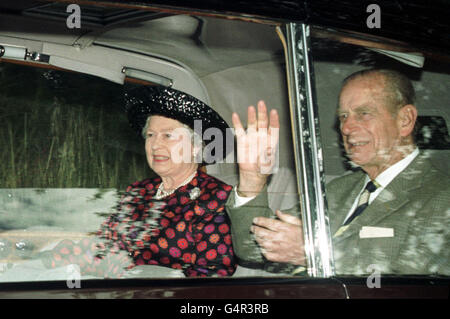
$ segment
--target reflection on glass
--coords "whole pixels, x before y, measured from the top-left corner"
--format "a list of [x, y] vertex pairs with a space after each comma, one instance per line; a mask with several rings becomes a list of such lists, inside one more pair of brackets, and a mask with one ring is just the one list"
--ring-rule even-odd
[[[448, 92], [441, 84], [448, 81], [450, 72], [448, 67], [431, 60], [426, 62], [424, 69], [415, 68], [364, 48], [318, 39], [313, 49], [316, 54], [315, 65], [326, 177], [329, 182], [327, 186], [327, 197], [337, 274], [356, 275], [366, 275], [375, 270], [382, 274], [405, 274], [450, 275], [450, 267], [448, 227], [450, 203], [450, 179], [448, 175], [448, 135], [447, 124], [442, 124], [446, 113], [441, 107], [448, 104]], [[395, 73], [380, 72], [377, 79], [373, 73], [360, 74], [343, 82], [346, 77], [357, 71], [373, 68], [390, 69], [405, 75], [410, 80], [405, 80]], [[364, 188], [369, 179], [378, 183], [378, 188], [368, 196], [368, 201], [362, 201]], [[401, 132], [393, 129], [400, 119], [404, 119]], [[444, 116], [432, 121], [427, 117], [437, 113]], [[361, 212], [353, 221], [346, 223], [356, 211]], [[440, 136], [439, 141], [431, 141], [430, 136]], [[339, 54], [329, 55], [330, 48]], [[412, 80], [412, 87], [407, 83]], [[371, 84], [371, 90], [366, 89]]]
[[[92, 77], [53, 71], [48, 71], [9, 64], [2, 64], [0, 75], [0, 112], [2, 116], [3, 124], [0, 129], [0, 148], [5, 151], [0, 153], [0, 188], [30, 187], [49, 188], [71, 187], [110, 188], [124, 189], [136, 176], [149, 176], [149, 172], [142, 149], [137, 140], [127, 138], [134, 135], [129, 127], [123, 112], [123, 98], [121, 86]], [[17, 77], [26, 78], [26, 81], [10, 81]], [[87, 90], [95, 90], [96, 94], [87, 94]], [[89, 81], [89, 87], [86, 87], [85, 81]]]

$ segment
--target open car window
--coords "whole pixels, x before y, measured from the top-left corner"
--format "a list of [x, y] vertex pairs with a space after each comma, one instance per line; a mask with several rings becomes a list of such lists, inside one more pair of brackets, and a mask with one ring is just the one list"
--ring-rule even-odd
[[[68, 275], [62, 269], [56, 270], [54, 249], [62, 241], [82, 242], [89, 239], [97, 232], [102, 220], [114, 210], [121, 191], [133, 180], [151, 176], [140, 141], [135, 139], [123, 114], [122, 95], [122, 86], [92, 76], [7, 63], [1, 63], [1, 77], [4, 84], [1, 94], [1, 111], [6, 123], [2, 132], [2, 149], [9, 150], [2, 154], [1, 213], [1, 247], [2, 281], [23, 281], [61, 279]], [[64, 254], [56, 256], [64, 258], [74, 258]]]
[[[101, 267], [94, 265], [100, 239], [97, 233], [107, 218], [116, 212], [127, 188], [132, 183], [157, 176], [147, 164], [143, 139], [130, 128], [124, 108], [124, 90], [142, 85], [168, 85], [193, 95], [212, 106], [231, 126], [231, 114], [236, 111], [246, 122], [248, 107], [263, 99], [269, 107], [278, 109], [282, 129], [279, 143], [277, 168], [268, 185], [268, 204], [272, 210], [290, 208], [299, 203], [293, 149], [283, 47], [273, 26], [238, 21], [188, 16], [151, 17], [100, 33], [94, 40], [87, 37], [81, 49], [64, 42], [73, 40], [72, 35], [64, 38], [65, 25], [57, 24], [54, 28], [64, 41], [48, 42], [37, 33], [22, 34], [23, 38], [10, 36], [6, 31], [0, 36], [7, 51], [1, 64], [1, 112], [4, 123], [1, 131], [3, 151], [1, 157], [0, 282], [66, 280], [79, 276], [83, 279], [112, 277], [111, 268], [124, 268], [121, 278], [185, 278], [180, 265], [153, 264], [130, 267], [131, 257], [125, 253], [123, 262], [114, 260]], [[236, 160], [230, 159], [223, 163], [205, 166], [207, 173], [232, 186], [239, 181]], [[232, 277], [263, 276], [291, 276], [290, 272], [279, 272], [239, 265]], [[25, 48], [40, 50], [47, 59], [34, 64], [7, 55]], [[164, 243], [157, 243], [156, 249], [164, 249]], [[128, 39], [131, 32], [137, 40]], [[139, 227], [130, 222], [130, 227]]]

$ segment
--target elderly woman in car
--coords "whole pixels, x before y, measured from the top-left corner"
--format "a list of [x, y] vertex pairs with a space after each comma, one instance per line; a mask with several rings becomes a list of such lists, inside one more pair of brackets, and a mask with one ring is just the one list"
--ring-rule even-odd
[[[203, 132], [210, 128], [219, 130], [224, 138], [228, 125], [214, 110], [192, 96], [170, 88], [155, 86], [153, 87], [142, 87], [129, 91], [126, 95], [126, 107], [131, 126], [145, 138], [145, 150], [149, 166], [158, 176], [133, 183], [128, 188], [119, 205], [118, 211], [110, 216], [102, 225], [99, 235], [108, 241], [107, 247], [116, 251], [125, 250], [131, 258], [133, 265], [159, 265], [182, 270], [187, 277], [198, 276], [229, 276], [233, 274], [236, 266], [232, 246], [229, 220], [224, 206], [232, 189], [229, 185], [203, 172], [201, 163], [202, 157], [202, 140]], [[202, 131], [194, 132], [196, 121]]]
[[[75, 244], [65, 241], [56, 246], [50, 266], [55, 267], [72, 263], [80, 265], [81, 273], [112, 277], [121, 277], [125, 269], [143, 265], [157, 265], [182, 270], [186, 277], [205, 276], [229, 276], [233, 274], [237, 266], [232, 247], [231, 226], [225, 207], [233, 188], [203, 171], [203, 164], [223, 159], [232, 148], [228, 146], [225, 138], [228, 125], [215, 111], [194, 97], [173, 89], [156, 86], [138, 88], [126, 93], [126, 106], [130, 125], [145, 138], [145, 148], [148, 164], [158, 176], [133, 183], [128, 187], [115, 212], [104, 221], [97, 235], [102, 239], [100, 250], [87, 239]], [[261, 100], [257, 110], [252, 106], [248, 108], [248, 129], [244, 129], [236, 113], [232, 119], [236, 129], [239, 168], [240, 172], [239, 184], [233, 192], [244, 194], [257, 193], [263, 185], [255, 185], [255, 174], [269, 174], [273, 166], [274, 148], [277, 142], [278, 115], [274, 109], [268, 117], [265, 105]], [[215, 135], [223, 139], [203, 141], [204, 132], [211, 129], [216, 130]], [[211, 148], [209, 143], [214, 143], [215, 154], [201, 151]], [[242, 205], [246, 200], [234, 201], [228, 205]]]
[[[50, 267], [57, 267], [69, 264], [77, 264], [82, 274], [116, 278], [127, 274], [124, 270], [143, 265], [155, 265], [178, 269], [187, 277], [204, 276], [231, 276], [237, 268], [232, 246], [230, 221], [225, 211], [225, 204], [233, 187], [204, 172], [203, 165], [225, 157], [225, 140], [202, 141], [203, 132], [208, 129], [218, 130], [222, 138], [226, 136], [227, 123], [211, 108], [196, 98], [174, 89], [158, 86], [144, 86], [128, 91], [125, 96], [126, 108], [129, 121], [133, 129], [145, 138], [145, 149], [148, 165], [158, 176], [133, 183], [127, 188], [116, 209], [102, 224], [97, 234], [101, 244], [86, 239], [76, 243], [65, 240], [53, 250], [52, 257], [44, 262]], [[215, 142], [214, 156], [203, 156], [202, 151], [210, 142]]]

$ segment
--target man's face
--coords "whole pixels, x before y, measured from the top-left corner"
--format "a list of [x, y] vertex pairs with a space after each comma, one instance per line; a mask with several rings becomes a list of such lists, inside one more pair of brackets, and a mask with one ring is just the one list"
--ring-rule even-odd
[[380, 173], [404, 157], [401, 147], [401, 138], [400, 129], [397, 117], [392, 115], [386, 106], [383, 96], [383, 85], [381, 81], [372, 77], [361, 77], [352, 80], [342, 89], [339, 101], [339, 105], [338, 114], [340, 122], [340, 129], [342, 136], [345, 150], [350, 160], [368, 173], [371, 178], [375, 178]]

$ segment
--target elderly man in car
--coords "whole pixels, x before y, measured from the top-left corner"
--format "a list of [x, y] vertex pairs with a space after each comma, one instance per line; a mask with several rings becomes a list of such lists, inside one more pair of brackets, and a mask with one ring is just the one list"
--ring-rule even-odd
[[[345, 79], [339, 97], [339, 104], [337, 112], [344, 149], [356, 171], [334, 180], [327, 185], [327, 197], [336, 274], [367, 274], [376, 269], [382, 274], [450, 274], [449, 248], [450, 179], [446, 172], [439, 171], [416, 146], [413, 135], [418, 112], [414, 104], [415, 93], [410, 80], [398, 72], [380, 69], [373, 69], [356, 72]], [[228, 206], [236, 255], [243, 261], [265, 265], [269, 264], [282, 265], [294, 273], [307, 268], [302, 230], [298, 206], [285, 213], [278, 211], [274, 214], [267, 206], [266, 182], [269, 175], [261, 173], [256, 165], [249, 167], [240, 165], [240, 182]], [[268, 122], [265, 108], [261, 109], [257, 121], [262, 126], [277, 127], [277, 119], [271, 114]], [[233, 123], [237, 128], [242, 127], [238, 117], [234, 116]]]

